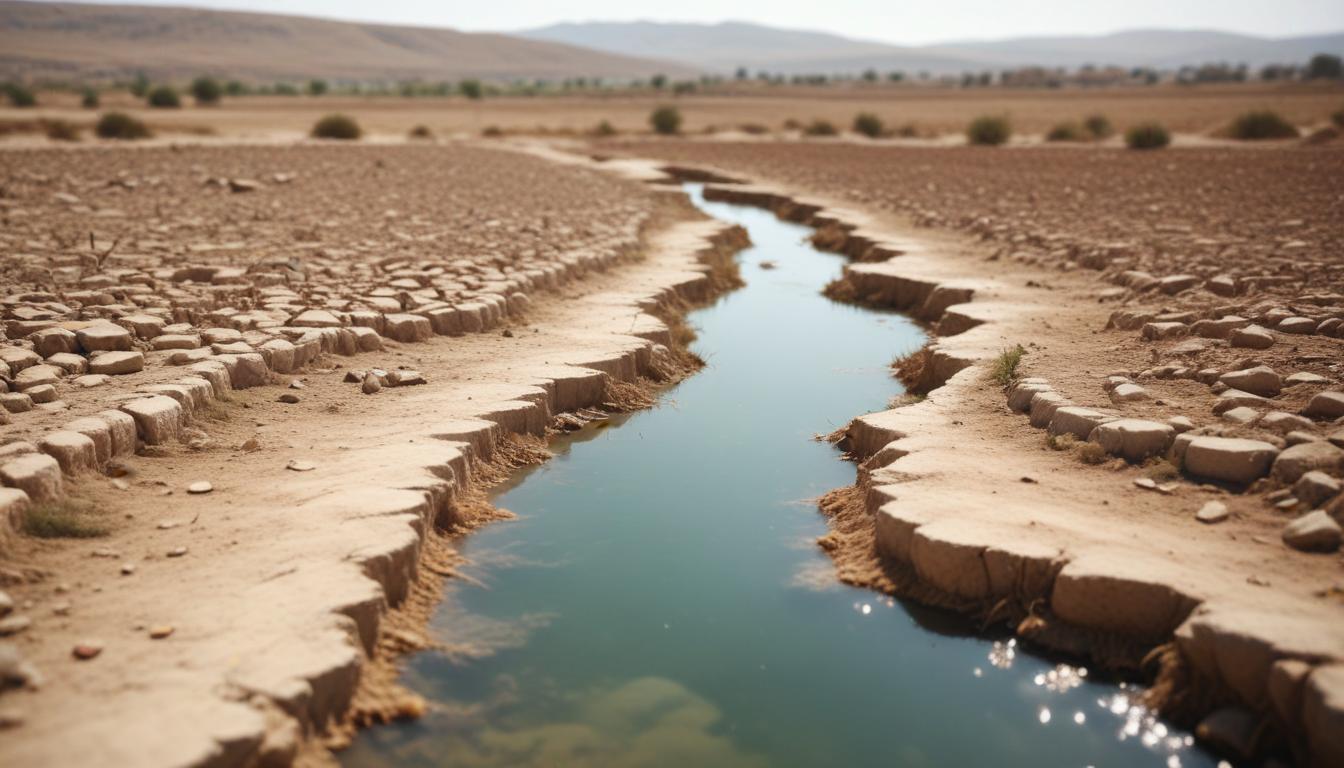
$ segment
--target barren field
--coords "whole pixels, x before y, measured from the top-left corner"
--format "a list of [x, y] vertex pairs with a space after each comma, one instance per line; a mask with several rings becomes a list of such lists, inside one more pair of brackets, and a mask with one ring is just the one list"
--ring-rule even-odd
[[[681, 193], [641, 182], [712, 178], [705, 198], [759, 205], [818, 228], [813, 241], [852, 260], [827, 293], [837, 300], [900, 310], [926, 323], [933, 342], [892, 366], [911, 393], [888, 410], [861, 415], [834, 436], [858, 463], [856, 483], [821, 500], [833, 530], [821, 540], [842, 580], [966, 612], [1047, 648], [1089, 658], [1153, 682], [1149, 702], [1237, 760], [1273, 756], [1324, 766], [1344, 757], [1344, 562], [1339, 553], [1344, 502], [1344, 146], [1184, 147], [1144, 154], [1106, 147], [989, 149], [698, 138], [468, 142], [447, 140], [491, 126], [545, 133], [586, 131], [602, 119], [639, 132], [656, 98], [433, 101], [321, 99], [234, 100], [219, 108], [147, 113], [167, 135], [149, 146], [5, 147], [0, 168], [1, 402], [0, 417], [0, 672], [13, 690], [0, 698], [0, 761], [16, 764], [276, 764], [326, 760], [351, 727], [424, 709], [394, 685], [396, 655], [435, 644], [422, 634], [441, 576], [457, 574], [447, 530], [464, 530], [500, 514], [483, 502], [482, 488], [545, 456], [544, 437], [650, 403], [655, 387], [691, 372], [680, 315], [734, 284], [728, 262], [741, 234], [692, 210]], [[850, 91], [678, 99], [690, 130], [823, 117], [845, 126], [858, 110], [952, 134], [978, 113], [1008, 112], [1025, 132], [1103, 111], [1119, 125], [1156, 118], [1185, 133], [1206, 135], [1249, 107], [1273, 107], [1304, 127], [1323, 123], [1342, 101], [1339, 89], [1241, 87], [999, 95]], [[375, 139], [363, 144], [294, 143], [322, 113], [354, 114]], [[88, 114], [59, 105], [0, 111], [0, 120]], [[440, 134], [437, 143], [401, 141], [419, 123]], [[192, 146], [171, 128], [210, 135]]]
[[[482, 100], [344, 96], [227, 98], [219, 107], [187, 107], [176, 110], [148, 109], [125, 93], [105, 96], [103, 108], [131, 111], [165, 133], [258, 139], [302, 137], [322, 115], [340, 111], [354, 116], [374, 137], [401, 138], [416, 125], [425, 125], [438, 135], [477, 134], [489, 127], [520, 133], [587, 133], [605, 120], [621, 132], [648, 132], [648, 113], [661, 104], [675, 104], [684, 115], [684, 132], [732, 131], [755, 125], [780, 133], [786, 121], [828, 120], [845, 131], [859, 112], [873, 112], [893, 128], [910, 125], [922, 136], [960, 135], [971, 120], [984, 114], [1009, 115], [1017, 132], [1040, 136], [1056, 124], [1096, 114], [1107, 114], [1120, 130], [1136, 122], [1158, 120], [1179, 133], [1201, 135], [1217, 131], [1241, 113], [1255, 109], [1273, 109], [1305, 128], [1322, 126], [1344, 103], [1344, 89], [1336, 85], [1229, 84], [1179, 87], [1071, 89], [1061, 91], [948, 89], [930, 87], [866, 88], [750, 87], [717, 95], [627, 95], [511, 97]], [[50, 116], [90, 125], [95, 117], [78, 107], [78, 95], [50, 94], [38, 109], [0, 109], [0, 121]]]

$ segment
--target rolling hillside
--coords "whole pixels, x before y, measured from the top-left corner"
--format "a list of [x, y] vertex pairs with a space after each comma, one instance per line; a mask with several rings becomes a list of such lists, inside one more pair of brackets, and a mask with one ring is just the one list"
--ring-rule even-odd
[[153, 78], [185, 78], [204, 73], [261, 81], [316, 78], [359, 81], [421, 79], [428, 81], [455, 80], [470, 77], [487, 79], [588, 77], [633, 78], [664, 72], [670, 75], [693, 74], [692, 68], [554, 43], [495, 34], [463, 33], [455, 30], [341, 22], [301, 17], [177, 8], [4, 1], [0, 1], [0, 77], [115, 78], [143, 72]]

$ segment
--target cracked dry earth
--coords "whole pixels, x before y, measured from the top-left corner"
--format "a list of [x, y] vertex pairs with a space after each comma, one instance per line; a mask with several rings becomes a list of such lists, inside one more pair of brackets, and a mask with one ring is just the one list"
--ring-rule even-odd
[[[856, 419], [848, 428], [848, 447], [859, 460], [858, 521], [843, 514], [844, 495], [822, 505], [836, 516], [832, 535], [822, 542], [836, 557], [842, 578], [990, 615], [1008, 613], [1020, 633], [1047, 646], [1094, 655], [1107, 647], [1123, 666], [1166, 642], [1154, 703], [1194, 726], [1206, 743], [1241, 762], [1285, 758], [1302, 764], [1335, 765], [1344, 760], [1344, 564], [1339, 553], [1344, 464], [1344, 152], [1340, 146], [1172, 150], [1165, 152], [868, 148], [854, 145], [778, 145], [659, 141], [626, 144], [621, 151], [748, 182], [717, 186], [718, 197], [766, 205], [790, 217], [816, 209], [817, 242], [855, 257], [833, 296], [909, 310], [930, 323], [937, 337], [925, 353], [896, 366], [925, 400]], [[1018, 344], [1024, 349], [1014, 383], [1005, 389], [990, 379], [995, 362]]]
[[347, 708], [386, 607], [410, 590], [425, 528], [461, 523], [463, 497], [481, 461], [495, 460], [511, 434], [535, 436], [614, 406], [620, 382], [674, 371], [671, 332], [651, 311], [709, 298], [705, 253], [728, 231], [691, 210], [683, 198], [607, 174], [504, 151], [471, 147], [295, 147], [15, 152], [6, 155], [2, 207], [4, 439], [0, 451], [3, 617], [0, 761], [8, 765], [146, 765], [287, 764]]

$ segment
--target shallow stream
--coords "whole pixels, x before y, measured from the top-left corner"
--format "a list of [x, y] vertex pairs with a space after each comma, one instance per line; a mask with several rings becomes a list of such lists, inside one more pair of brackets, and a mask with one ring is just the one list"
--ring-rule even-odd
[[827, 530], [814, 498], [854, 481], [855, 469], [830, 444], [813, 440], [862, 412], [880, 409], [901, 390], [885, 363], [923, 344], [922, 330], [902, 316], [830, 302], [819, 290], [842, 269], [843, 258], [812, 249], [806, 229], [759, 209], [704, 201], [698, 184], [685, 189], [707, 214], [747, 227], [755, 245], [739, 255], [747, 286], [690, 315], [707, 368], [665, 394], [659, 406], [555, 442], [556, 457], [497, 490], [494, 501], [520, 518], [489, 526], [459, 543], [476, 583], [456, 579], [433, 620], [433, 632], [455, 650], [424, 652], [410, 659], [403, 682], [434, 703], [424, 719], [368, 730], [340, 758], [345, 766], [593, 765], [598, 766], [1214, 766], [1215, 761], [1189, 744], [1191, 739], [1129, 703], [1128, 689], [1087, 675], [1086, 670], [1027, 654], [1006, 638], [978, 636], [953, 617], [838, 584], [815, 539]]

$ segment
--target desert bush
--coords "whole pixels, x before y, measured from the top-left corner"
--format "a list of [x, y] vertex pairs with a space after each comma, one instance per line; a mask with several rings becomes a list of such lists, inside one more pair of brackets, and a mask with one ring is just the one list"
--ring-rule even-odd
[[36, 96], [32, 90], [21, 84], [12, 82], [4, 84], [3, 89], [12, 107], [24, 108], [33, 107], [37, 104]]
[[609, 121], [604, 119], [594, 128], [593, 135], [599, 137], [609, 137], [617, 135], [618, 131]]
[[86, 109], [97, 109], [100, 105], [100, 96], [98, 91], [92, 88], [84, 89], [81, 99], [81, 106]]
[[1046, 140], [1052, 142], [1076, 142], [1083, 141], [1088, 137], [1084, 132], [1084, 128], [1077, 123], [1069, 122], [1056, 124], [1046, 135]]
[[1006, 117], [996, 116], [982, 116], [972, 121], [966, 131], [968, 142], [973, 145], [996, 146], [1006, 143], [1011, 135], [1011, 126], [1009, 121]]
[[1078, 445], [1078, 441], [1071, 433], [1063, 433], [1056, 435], [1047, 435], [1045, 442], [1048, 448], [1055, 451], [1069, 451], [1074, 449]]
[[147, 126], [137, 118], [120, 112], [110, 112], [103, 115], [95, 125], [95, 132], [97, 136], [108, 139], [125, 140], [132, 140], [151, 137], [151, 133]]
[[1012, 348], [1003, 349], [999, 355], [992, 363], [990, 374], [991, 378], [1002, 387], [1006, 388], [1015, 382], [1019, 376], [1018, 369], [1026, 351], [1021, 345], [1017, 345]]
[[149, 106], [156, 108], [179, 108], [181, 104], [179, 95], [175, 88], [167, 85], [162, 85], [154, 88], [148, 93], [147, 100]]
[[1167, 130], [1161, 124], [1153, 122], [1136, 124], [1127, 130], [1125, 136], [1126, 145], [1131, 149], [1142, 150], [1159, 149], [1167, 146], [1170, 142], [1170, 136]]
[[1232, 138], [1243, 140], [1262, 140], [1295, 138], [1300, 135], [1299, 130], [1277, 113], [1269, 110], [1247, 112], [1235, 119], [1229, 128], [1228, 133]]
[[469, 99], [476, 100], [483, 98], [484, 94], [484, 88], [479, 80], [469, 79], [459, 83], [459, 89], [462, 94]]
[[833, 123], [819, 118], [810, 122], [804, 130], [804, 135], [808, 136], [817, 137], [836, 136], [839, 132]]
[[412, 128], [408, 134], [411, 139], [432, 139], [434, 135], [430, 128], [422, 123]]
[[770, 133], [769, 126], [757, 123], [743, 123], [738, 126], [738, 130], [749, 135], [765, 135]]
[[852, 127], [853, 131], [869, 138], [878, 138], [882, 136], [884, 132], [884, 123], [877, 115], [870, 113], [860, 113], [855, 118]]
[[328, 92], [329, 88], [327, 81], [319, 79], [313, 79], [308, 82], [307, 87], [308, 93], [313, 96], [320, 96], [324, 95]]
[[144, 98], [148, 93], [150, 86], [150, 82], [147, 76], [143, 72], [137, 74], [128, 87], [131, 94], [137, 98]]
[[57, 141], [75, 142], [80, 140], [80, 129], [74, 124], [64, 120], [55, 119], [43, 120], [44, 131], [47, 137], [52, 140]]
[[221, 100], [224, 90], [222, 85], [214, 78], [203, 76], [195, 79], [191, 84], [190, 91], [197, 104], [202, 105], [215, 105]]
[[1144, 475], [1156, 482], [1168, 482], [1180, 478], [1180, 472], [1172, 462], [1165, 458], [1153, 456], [1144, 461]]
[[1077, 445], [1076, 453], [1077, 457], [1082, 463], [1090, 465], [1096, 465], [1104, 463], [1109, 460], [1110, 456], [1100, 444], [1091, 442], [1082, 442]]
[[358, 140], [362, 135], [362, 131], [355, 119], [343, 114], [330, 114], [320, 119], [313, 127], [310, 135], [315, 138], [320, 138], [342, 140]]
[[1108, 138], [1115, 133], [1114, 127], [1108, 118], [1105, 115], [1097, 114], [1088, 117], [1083, 121], [1083, 126], [1091, 137], [1095, 139], [1100, 140]]
[[918, 138], [920, 135], [920, 129], [913, 123], [906, 123], [896, 129], [895, 134], [900, 137], [905, 138]]
[[93, 503], [75, 499], [66, 499], [59, 501], [39, 503], [30, 507], [25, 514], [24, 527], [26, 533], [37, 538], [91, 538], [105, 536], [108, 532], [108, 526], [96, 517]]
[[654, 110], [651, 114], [649, 120], [652, 127], [655, 132], [662, 135], [676, 135], [680, 130], [682, 122], [682, 117], [678, 109], [668, 106], [663, 106]]

